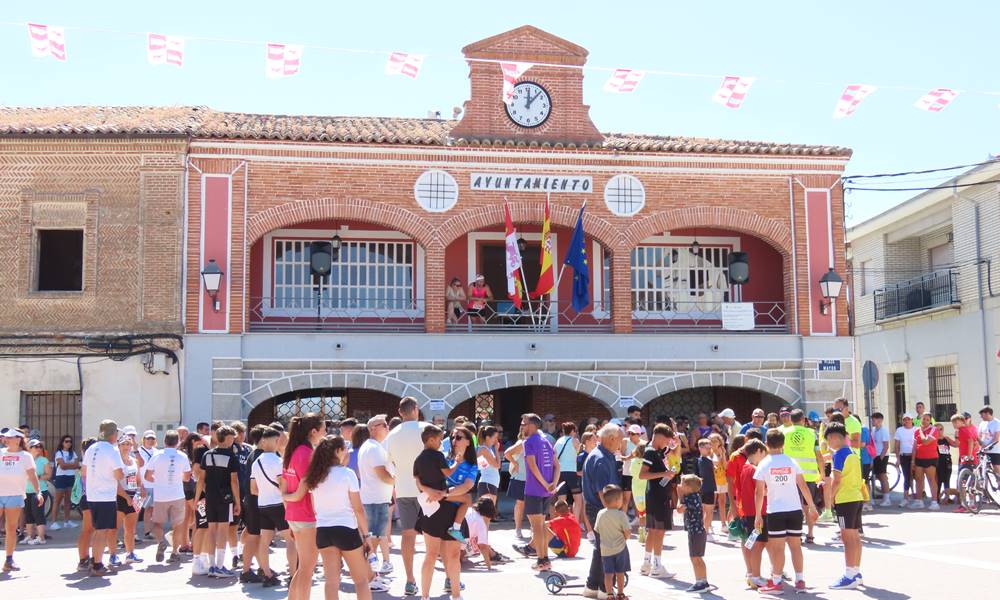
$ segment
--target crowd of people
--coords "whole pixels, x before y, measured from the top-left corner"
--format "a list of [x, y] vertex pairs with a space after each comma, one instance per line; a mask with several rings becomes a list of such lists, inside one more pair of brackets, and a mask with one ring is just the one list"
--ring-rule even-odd
[[[887, 468], [893, 454], [904, 479], [901, 507], [935, 510], [952, 499], [952, 448], [957, 448], [960, 469], [974, 465], [981, 445], [1000, 474], [1000, 423], [986, 405], [976, 426], [968, 414], [953, 415], [949, 432], [918, 404], [893, 432], [879, 412], [871, 415], [870, 425], [851, 412], [848, 400], [838, 398], [823, 416], [787, 406], [771, 414], [755, 408], [748, 423], [740, 425], [731, 409], [694, 418], [657, 416], [647, 431], [639, 407], [629, 407], [627, 419], [556, 424], [552, 415], [522, 414], [516, 439], [504, 440], [502, 428], [486, 420], [478, 425], [460, 416], [448, 431], [442, 417], [423, 423], [416, 400], [402, 398], [397, 416], [377, 415], [362, 424], [351, 418], [335, 423], [312, 413], [248, 429], [243, 422], [199, 423], [193, 432], [182, 426], [164, 433], [161, 446], [155, 433], [103, 420], [97, 437], [76, 443], [66, 435], [52, 454], [27, 427], [2, 429], [0, 495], [6, 551], [3, 572], [20, 570], [13, 558], [17, 544], [46, 544], [46, 530], [77, 528], [78, 568], [94, 576], [149, 560], [177, 563], [190, 559], [192, 574], [269, 587], [286, 586], [289, 599], [306, 600], [321, 562], [326, 598], [336, 598], [345, 569], [359, 599], [388, 589], [394, 570], [390, 557], [392, 528], [398, 528], [405, 594], [430, 598], [438, 561], [444, 566], [446, 594], [461, 599], [463, 561], [478, 556], [487, 570], [509, 560], [490, 543], [489, 526], [498, 519], [501, 496], [512, 499], [516, 552], [531, 559], [534, 571], [548, 572], [559, 557], [576, 557], [584, 538], [594, 544], [583, 596], [624, 600], [626, 576], [633, 569], [627, 541], [637, 535], [644, 551], [638, 574], [654, 578], [674, 578], [663, 555], [665, 535], [675, 528], [675, 512], [685, 532], [693, 579], [689, 593], [712, 591], [704, 559], [707, 543], [739, 541], [748, 587], [766, 593], [806, 590], [803, 545], [813, 544], [816, 522], [837, 521], [845, 571], [829, 587], [849, 590], [862, 584], [863, 511], [890, 504]], [[154, 556], [140, 557], [136, 549], [138, 522], [156, 543]], [[281, 574], [270, 566], [271, 547], [282, 540], [289, 572]], [[423, 557], [417, 566], [416, 536], [423, 535]], [[51, 497], [53, 522], [49, 526], [44, 508]], [[73, 504], [83, 516], [78, 524], [70, 518]], [[786, 551], [794, 574], [785, 575]], [[510, 477], [503, 491], [505, 458]]]

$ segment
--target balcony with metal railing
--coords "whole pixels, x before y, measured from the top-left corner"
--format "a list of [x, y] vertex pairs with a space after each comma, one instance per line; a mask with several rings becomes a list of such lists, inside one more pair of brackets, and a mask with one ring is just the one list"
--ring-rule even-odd
[[[752, 301], [733, 303], [709, 300], [689, 301], [680, 301], [667, 298], [658, 301], [646, 302], [633, 302], [633, 331], [637, 333], [691, 333], [718, 332], [748, 334], [780, 334], [789, 332], [789, 317], [785, 301]], [[728, 309], [738, 303], [742, 313], [739, 319], [731, 318]]]
[[899, 317], [921, 313], [928, 310], [945, 307], [957, 307], [960, 303], [957, 288], [957, 269], [947, 269], [924, 274], [918, 277], [885, 286], [874, 292], [875, 320], [879, 322]]

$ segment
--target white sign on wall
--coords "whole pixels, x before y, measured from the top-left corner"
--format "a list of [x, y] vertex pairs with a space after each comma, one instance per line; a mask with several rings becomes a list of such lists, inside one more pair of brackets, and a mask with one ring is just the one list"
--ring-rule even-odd
[[540, 174], [536, 175], [519, 173], [471, 173], [470, 178], [470, 189], [480, 191], [505, 191], [582, 193], [590, 193], [592, 189], [592, 180], [591, 176], [570, 175]]
[[721, 303], [722, 328], [725, 330], [742, 331], [753, 330], [755, 322], [753, 304], [752, 302], [731, 302], [731, 303]]

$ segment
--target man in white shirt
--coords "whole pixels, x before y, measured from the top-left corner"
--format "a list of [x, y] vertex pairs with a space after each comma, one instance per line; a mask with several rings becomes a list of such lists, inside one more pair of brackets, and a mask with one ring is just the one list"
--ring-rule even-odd
[[884, 496], [880, 506], [886, 507], [890, 506], [889, 485], [887, 471], [889, 450], [891, 438], [889, 430], [884, 424], [884, 415], [880, 412], [874, 412], [872, 416], [872, 439], [875, 446], [875, 453], [872, 464], [873, 475], [879, 480]]
[[81, 474], [86, 483], [85, 490], [94, 530], [91, 547], [92, 566], [90, 572], [92, 576], [104, 576], [108, 571], [103, 564], [103, 556], [106, 549], [115, 547], [117, 524], [117, 497], [121, 496], [130, 502], [122, 484], [125, 466], [117, 447], [118, 435], [118, 425], [112, 420], [101, 421], [99, 429], [99, 441], [90, 446], [84, 456]]
[[358, 451], [358, 469], [360, 477], [360, 495], [366, 518], [370, 535], [373, 539], [371, 550], [373, 558], [378, 547], [382, 549], [383, 561], [378, 573], [385, 575], [392, 572], [392, 566], [389, 560], [390, 555], [388, 531], [389, 511], [395, 479], [390, 469], [390, 462], [386, 451], [382, 444], [388, 435], [387, 416], [383, 414], [370, 418], [367, 425], [371, 437], [363, 443]]
[[404, 591], [406, 595], [415, 595], [419, 592], [413, 571], [416, 535], [415, 527], [419, 513], [419, 505], [416, 499], [419, 493], [413, 473], [413, 465], [417, 456], [425, 449], [420, 435], [427, 424], [419, 421], [419, 407], [415, 398], [407, 396], [401, 399], [398, 412], [403, 422], [390, 431], [383, 444], [390, 462], [394, 465], [397, 508], [399, 512], [399, 520], [402, 531], [401, 551], [406, 577], [406, 581]]
[[730, 440], [740, 432], [742, 426], [735, 418], [735, 412], [732, 408], [727, 408], [718, 413], [718, 416], [722, 419], [726, 439]]
[[164, 451], [152, 454], [145, 466], [144, 479], [152, 485], [154, 499], [152, 514], [153, 530], [154, 536], [158, 543], [155, 557], [158, 562], [163, 560], [167, 544], [164, 535], [165, 524], [169, 521], [173, 531], [173, 546], [170, 562], [179, 562], [181, 557], [178, 551], [184, 525], [185, 505], [184, 483], [191, 480], [191, 467], [189, 459], [184, 454], [177, 451], [179, 436], [175, 430], [168, 430], [164, 437]]
[[995, 473], [1000, 477], [1000, 421], [994, 420], [994, 410], [989, 406], [985, 406], [978, 412], [982, 420], [978, 427], [978, 436], [980, 444], [983, 448], [993, 443], [993, 447], [986, 451], [989, 460]]

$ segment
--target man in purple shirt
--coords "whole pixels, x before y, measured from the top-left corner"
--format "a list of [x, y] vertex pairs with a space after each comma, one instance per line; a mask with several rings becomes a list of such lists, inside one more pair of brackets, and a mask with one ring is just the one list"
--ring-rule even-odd
[[521, 427], [525, 435], [524, 445], [525, 465], [527, 469], [525, 487], [524, 509], [532, 529], [532, 543], [537, 553], [537, 562], [532, 568], [537, 571], [547, 571], [552, 568], [547, 556], [548, 544], [548, 532], [544, 522], [550, 502], [554, 495], [560, 476], [559, 466], [552, 443], [539, 431], [543, 422], [537, 414], [527, 413], [521, 417]]

